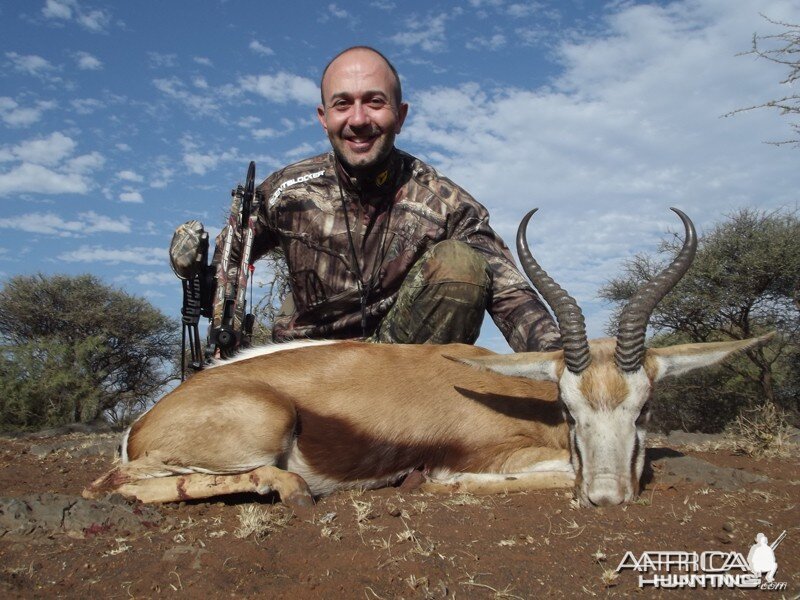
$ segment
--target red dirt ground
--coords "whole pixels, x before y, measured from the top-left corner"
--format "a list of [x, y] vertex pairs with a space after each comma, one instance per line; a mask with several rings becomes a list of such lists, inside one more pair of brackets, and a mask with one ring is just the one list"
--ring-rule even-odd
[[[668, 483], [658, 470], [638, 501], [626, 506], [591, 510], [576, 508], [568, 491], [543, 491], [494, 496], [434, 496], [391, 489], [360, 493], [341, 493], [321, 500], [313, 513], [300, 516], [258, 497], [234, 497], [221, 502], [164, 505], [157, 508], [165, 520], [130, 531], [95, 526], [79, 531], [53, 530], [24, 535], [0, 530], [0, 596], [4, 598], [146, 598], [167, 597], [218, 598], [521, 598], [580, 597], [748, 598], [771, 594], [771, 598], [797, 598], [800, 588], [800, 458], [755, 459], [719, 452], [683, 452], [717, 465], [766, 476], [771, 479], [726, 491], [698, 483]], [[635, 572], [614, 573], [625, 553], [661, 550], [747, 552], [757, 533], [764, 532], [771, 541], [785, 529], [788, 535], [775, 552], [779, 567], [775, 581], [789, 583], [785, 591], [737, 590], [641, 590]], [[61, 449], [41, 451], [41, 444], [58, 440], [0, 438], [0, 496], [11, 499], [49, 491], [78, 496], [85, 485], [112, 466], [111, 455]], [[237, 537], [241, 515], [253, 507], [268, 520], [266, 526], [244, 538]], [[100, 441], [108, 449], [113, 442], [108, 436], [71, 435], [69, 440]]]

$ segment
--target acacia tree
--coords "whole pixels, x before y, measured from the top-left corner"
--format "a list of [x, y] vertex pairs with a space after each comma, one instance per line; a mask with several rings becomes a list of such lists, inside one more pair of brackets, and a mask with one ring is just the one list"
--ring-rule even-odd
[[[675, 288], [653, 311], [650, 324], [656, 335], [650, 343], [702, 342], [747, 338], [774, 330], [779, 333], [769, 346], [747, 353], [743, 358], [726, 363], [722, 372], [727, 374], [719, 389], [731, 406], [777, 401], [794, 410], [800, 408], [792, 365], [797, 363], [800, 328], [800, 308], [797, 304], [797, 287], [800, 280], [800, 223], [795, 212], [763, 212], [745, 209], [734, 214], [700, 238], [694, 265]], [[602, 297], [617, 304], [617, 313], [638, 287], [658, 273], [668, 259], [642, 254], [628, 262], [623, 276], [608, 282], [599, 292]], [[694, 395], [700, 403], [709, 397], [709, 374], [705, 374], [670, 384], [683, 397]], [[682, 244], [676, 234], [662, 244], [658, 254], [673, 257]]]
[[90, 421], [104, 415], [115, 421], [124, 421], [154, 398], [175, 375], [175, 359], [178, 347], [178, 325], [146, 301], [106, 285], [94, 276], [16, 276], [7, 281], [0, 293], [0, 415], [3, 426], [32, 427]]
[[262, 298], [254, 305], [252, 311], [256, 318], [256, 327], [254, 331], [253, 342], [256, 345], [270, 342], [273, 323], [290, 289], [288, 271], [283, 251], [279, 249], [274, 249], [257, 262], [258, 266], [267, 272], [267, 277], [264, 283], [259, 286], [264, 290]]
[[[768, 17], [764, 16], [765, 20], [772, 24], [783, 28], [782, 32], [770, 35], [753, 34], [751, 50], [741, 55], [753, 55], [766, 61], [784, 66], [788, 69], [788, 75], [779, 82], [788, 87], [794, 86], [800, 79], [800, 25], [773, 20]], [[795, 92], [760, 104], [739, 109], [725, 115], [729, 116], [742, 112], [763, 108], [777, 109], [782, 115], [800, 116], [800, 94]], [[793, 139], [771, 143], [778, 145], [791, 144], [795, 146], [800, 146], [800, 122], [790, 122], [790, 126], [794, 131], [795, 135]]]

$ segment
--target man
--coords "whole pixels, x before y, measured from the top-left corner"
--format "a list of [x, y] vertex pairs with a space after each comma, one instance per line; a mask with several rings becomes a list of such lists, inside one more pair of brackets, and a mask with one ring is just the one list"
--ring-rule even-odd
[[[514, 351], [553, 349], [559, 347], [559, 331], [536, 294], [518, 271], [507, 248], [488, 223], [488, 213], [471, 196], [423, 162], [393, 147], [395, 138], [400, 132], [408, 112], [396, 70], [382, 54], [369, 47], [352, 47], [337, 55], [326, 67], [321, 80], [321, 101], [316, 114], [330, 141], [333, 151], [293, 164], [271, 175], [258, 187], [265, 200], [259, 217], [252, 255], [253, 260], [279, 245], [284, 251], [290, 277], [291, 295], [274, 324], [273, 337], [277, 342], [298, 338], [366, 338], [375, 342], [410, 343], [475, 343], [487, 308]], [[234, 256], [238, 253], [242, 240], [236, 240]], [[219, 263], [220, 236], [214, 263]]]

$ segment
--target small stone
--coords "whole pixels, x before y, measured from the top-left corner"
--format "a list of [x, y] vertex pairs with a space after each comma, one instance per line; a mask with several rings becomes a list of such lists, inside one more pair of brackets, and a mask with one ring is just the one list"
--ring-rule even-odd
[[727, 522], [723, 524], [722, 529], [725, 531], [730, 533], [734, 532], [735, 528], [734, 524], [731, 522]]

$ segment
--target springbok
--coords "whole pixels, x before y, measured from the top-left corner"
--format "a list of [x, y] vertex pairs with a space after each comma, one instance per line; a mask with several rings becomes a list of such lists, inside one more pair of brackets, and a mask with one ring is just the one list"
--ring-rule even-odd
[[636, 293], [621, 314], [617, 339], [587, 340], [583, 314], [575, 301], [533, 260], [524, 232], [535, 209], [524, 217], [517, 232], [517, 247], [523, 269], [554, 312], [562, 333], [563, 350], [500, 355], [469, 345], [387, 345], [347, 341], [291, 343], [245, 352], [231, 361], [200, 372], [168, 394], [132, 425], [122, 440], [122, 464], [92, 483], [83, 493], [89, 499], [111, 491], [146, 502], [167, 502], [248, 491], [264, 494], [275, 490], [285, 503], [300, 506], [313, 505], [313, 497], [348, 488], [374, 488], [389, 485], [414, 472], [427, 474], [429, 489], [508, 490], [574, 486], [577, 497], [584, 506], [616, 505], [637, 495], [645, 457], [645, 431], [654, 381], [718, 362], [732, 353], [764, 345], [771, 335], [746, 340], [645, 349], [647, 320], [659, 301], [674, 287], [692, 263], [698, 242], [692, 222], [680, 210], [672, 209], [682, 219], [686, 233], [683, 247], [671, 264]]

